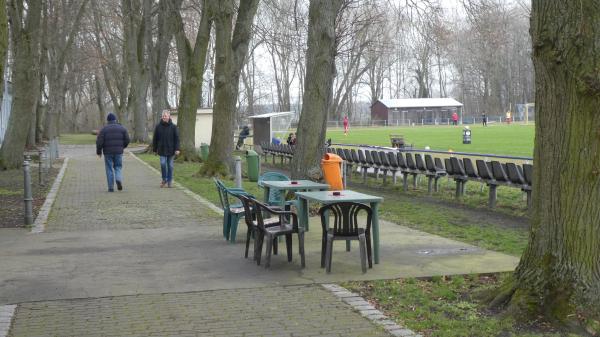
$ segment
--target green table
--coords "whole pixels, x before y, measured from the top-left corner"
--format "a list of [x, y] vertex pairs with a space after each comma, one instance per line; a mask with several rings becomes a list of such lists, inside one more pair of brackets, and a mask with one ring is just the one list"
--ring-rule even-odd
[[[271, 188], [276, 189], [282, 191], [283, 195], [285, 196], [286, 191], [292, 191], [296, 192], [301, 191], [320, 191], [329, 189], [329, 185], [308, 180], [294, 180], [290, 181], [262, 181], [262, 185], [264, 188], [264, 201], [268, 200], [269, 193]], [[279, 206], [283, 206], [283, 204]]]
[[308, 201], [312, 201], [324, 204], [328, 204], [338, 202], [347, 202], [368, 203], [373, 211], [372, 220], [372, 229], [373, 245], [374, 263], [379, 264], [379, 234], [378, 211], [378, 206], [383, 200], [383, 198], [365, 194], [349, 190], [342, 190], [340, 196], [334, 196], [332, 191], [297, 192], [296, 195], [298, 202], [297, 204], [298, 212], [299, 225], [304, 227], [306, 230], [308, 227]]

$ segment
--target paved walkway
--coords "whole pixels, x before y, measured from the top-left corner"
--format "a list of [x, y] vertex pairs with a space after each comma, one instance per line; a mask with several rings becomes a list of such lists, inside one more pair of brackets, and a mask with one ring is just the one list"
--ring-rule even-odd
[[[93, 147], [69, 147], [65, 153], [71, 159], [47, 223], [45, 234], [30, 234], [21, 230], [2, 230], [0, 243], [0, 305], [18, 304], [9, 336], [338, 336], [361, 336], [386, 335], [385, 331], [364, 318], [350, 306], [321, 287], [318, 283], [335, 283], [340, 281], [512, 270], [517, 262], [516, 258], [484, 250], [458, 242], [412, 230], [382, 221], [381, 263], [364, 274], [360, 273], [358, 248], [346, 253], [341, 245], [334, 253], [333, 273], [328, 275], [320, 267], [320, 230], [311, 230], [306, 237], [307, 268], [300, 270], [297, 254], [291, 264], [282, 256], [274, 256], [271, 270], [266, 270], [243, 258], [244, 243], [228, 244], [222, 239], [221, 216], [177, 188], [160, 190], [158, 175], [131, 155], [126, 155], [124, 162], [124, 191], [107, 193], [102, 159], [96, 158]], [[246, 227], [240, 223], [241, 242]], [[315, 222], [310, 228], [320, 228]]]

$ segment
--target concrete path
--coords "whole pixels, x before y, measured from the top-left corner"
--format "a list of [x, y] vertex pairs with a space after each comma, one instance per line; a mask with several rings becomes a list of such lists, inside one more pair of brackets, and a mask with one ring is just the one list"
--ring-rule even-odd
[[[307, 237], [307, 268], [301, 271], [296, 254], [291, 264], [282, 255], [273, 257], [272, 270], [266, 270], [243, 258], [244, 243], [228, 244], [222, 239], [221, 216], [178, 189], [160, 189], [158, 175], [130, 155], [124, 157], [124, 191], [107, 192], [102, 159], [97, 158], [92, 147], [71, 147], [65, 153], [71, 159], [48, 220], [45, 234], [30, 234], [21, 230], [3, 230], [0, 238], [0, 305], [18, 304], [9, 336], [133, 336], [164, 335], [191, 336], [274, 335], [357, 336], [386, 335], [385, 331], [363, 318], [350, 307], [321, 288], [317, 283], [333, 283], [341, 281], [513, 270], [518, 259], [384, 222], [381, 226], [381, 263], [364, 274], [360, 273], [358, 248], [346, 253], [341, 243], [333, 253], [333, 274], [327, 275], [320, 267], [320, 228], [315, 218]], [[238, 236], [242, 242], [246, 228], [241, 222]]]

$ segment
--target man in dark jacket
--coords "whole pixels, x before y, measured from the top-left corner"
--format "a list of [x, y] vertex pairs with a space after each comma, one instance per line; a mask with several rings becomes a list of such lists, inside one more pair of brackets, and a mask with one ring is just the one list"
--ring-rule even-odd
[[161, 188], [167, 186], [172, 188], [173, 168], [174, 156], [180, 154], [180, 144], [178, 130], [177, 126], [173, 124], [170, 118], [170, 114], [167, 110], [162, 113], [161, 120], [155, 128], [153, 138], [153, 152], [157, 153], [160, 157], [162, 181], [160, 185]]
[[107, 124], [102, 128], [97, 137], [96, 144], [96, 154], [100, 157], [104, 154], [105, 167], [109, 192], [113, 192], [115, 180], [118, 190], [122, 190], [123, 186], [122, 167], [122, 159], [124, 150], [128, 145], [130, 140], [126, 128], [117, 123], [117, 117], [112, 113], [107, 114]]

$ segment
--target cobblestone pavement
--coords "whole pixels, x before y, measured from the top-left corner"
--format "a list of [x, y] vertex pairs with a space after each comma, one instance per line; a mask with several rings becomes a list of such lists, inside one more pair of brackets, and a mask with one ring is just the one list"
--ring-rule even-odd
[[[97, 336], [384, 336], [386, 332], [363, 317], [350, 306], [316, 284], [284, 286], [296, 275], [296, 284], [313, 282], [307, 279], [298, 282], [299, 273], [296, 265], [282, 262], [271, 271], [266, 271], [241, 257], [242, 243], [233, 246], [224, 243], [219, 232], [221, 218], [178, 189], [158, 189], [159, 176], [126, 154], [124, 164], [124, 191], [109, 193], [106, 188], [103, 161], [95, 156], [93, 147], [67, 147], [67, 154], [71, 159], [46, 226], [47, 233], [23, 236], [16, 232], [0, 240], [0, 256], [8, 257], [0, 265], [6, 272], [0, 276], [0, 303], [18, 304], [8, 336], [15, 337], [56, 336], [64, 337]], [[194, 289], [219, 289], [201, 291]]]
[[212, 291], [185, 293], [128, 296], [26, 303], [20, 305], [9, 337], [63, 336], [216, 336], [388, 336], [381, 327], [376, 327], [352, 310], [350, 306], [319, 286], [313, 285]]
[[104, 170], [104, 160], [95, 156], [93, 147], [67, 149], [67, 154], [74, 159], [69, 164], [61, 186], [60, 192], [52, 208], [46, 227], [46, 232], [59, 231], [104, 230], [138, 229], [197, 225], [209, 221], [218, 221], [217, 215], [176, 189], [157, 188], [161, 179], [128, 154], [124, 155], [123, 181], [124, 187], [123, 191], [108, 192]]

